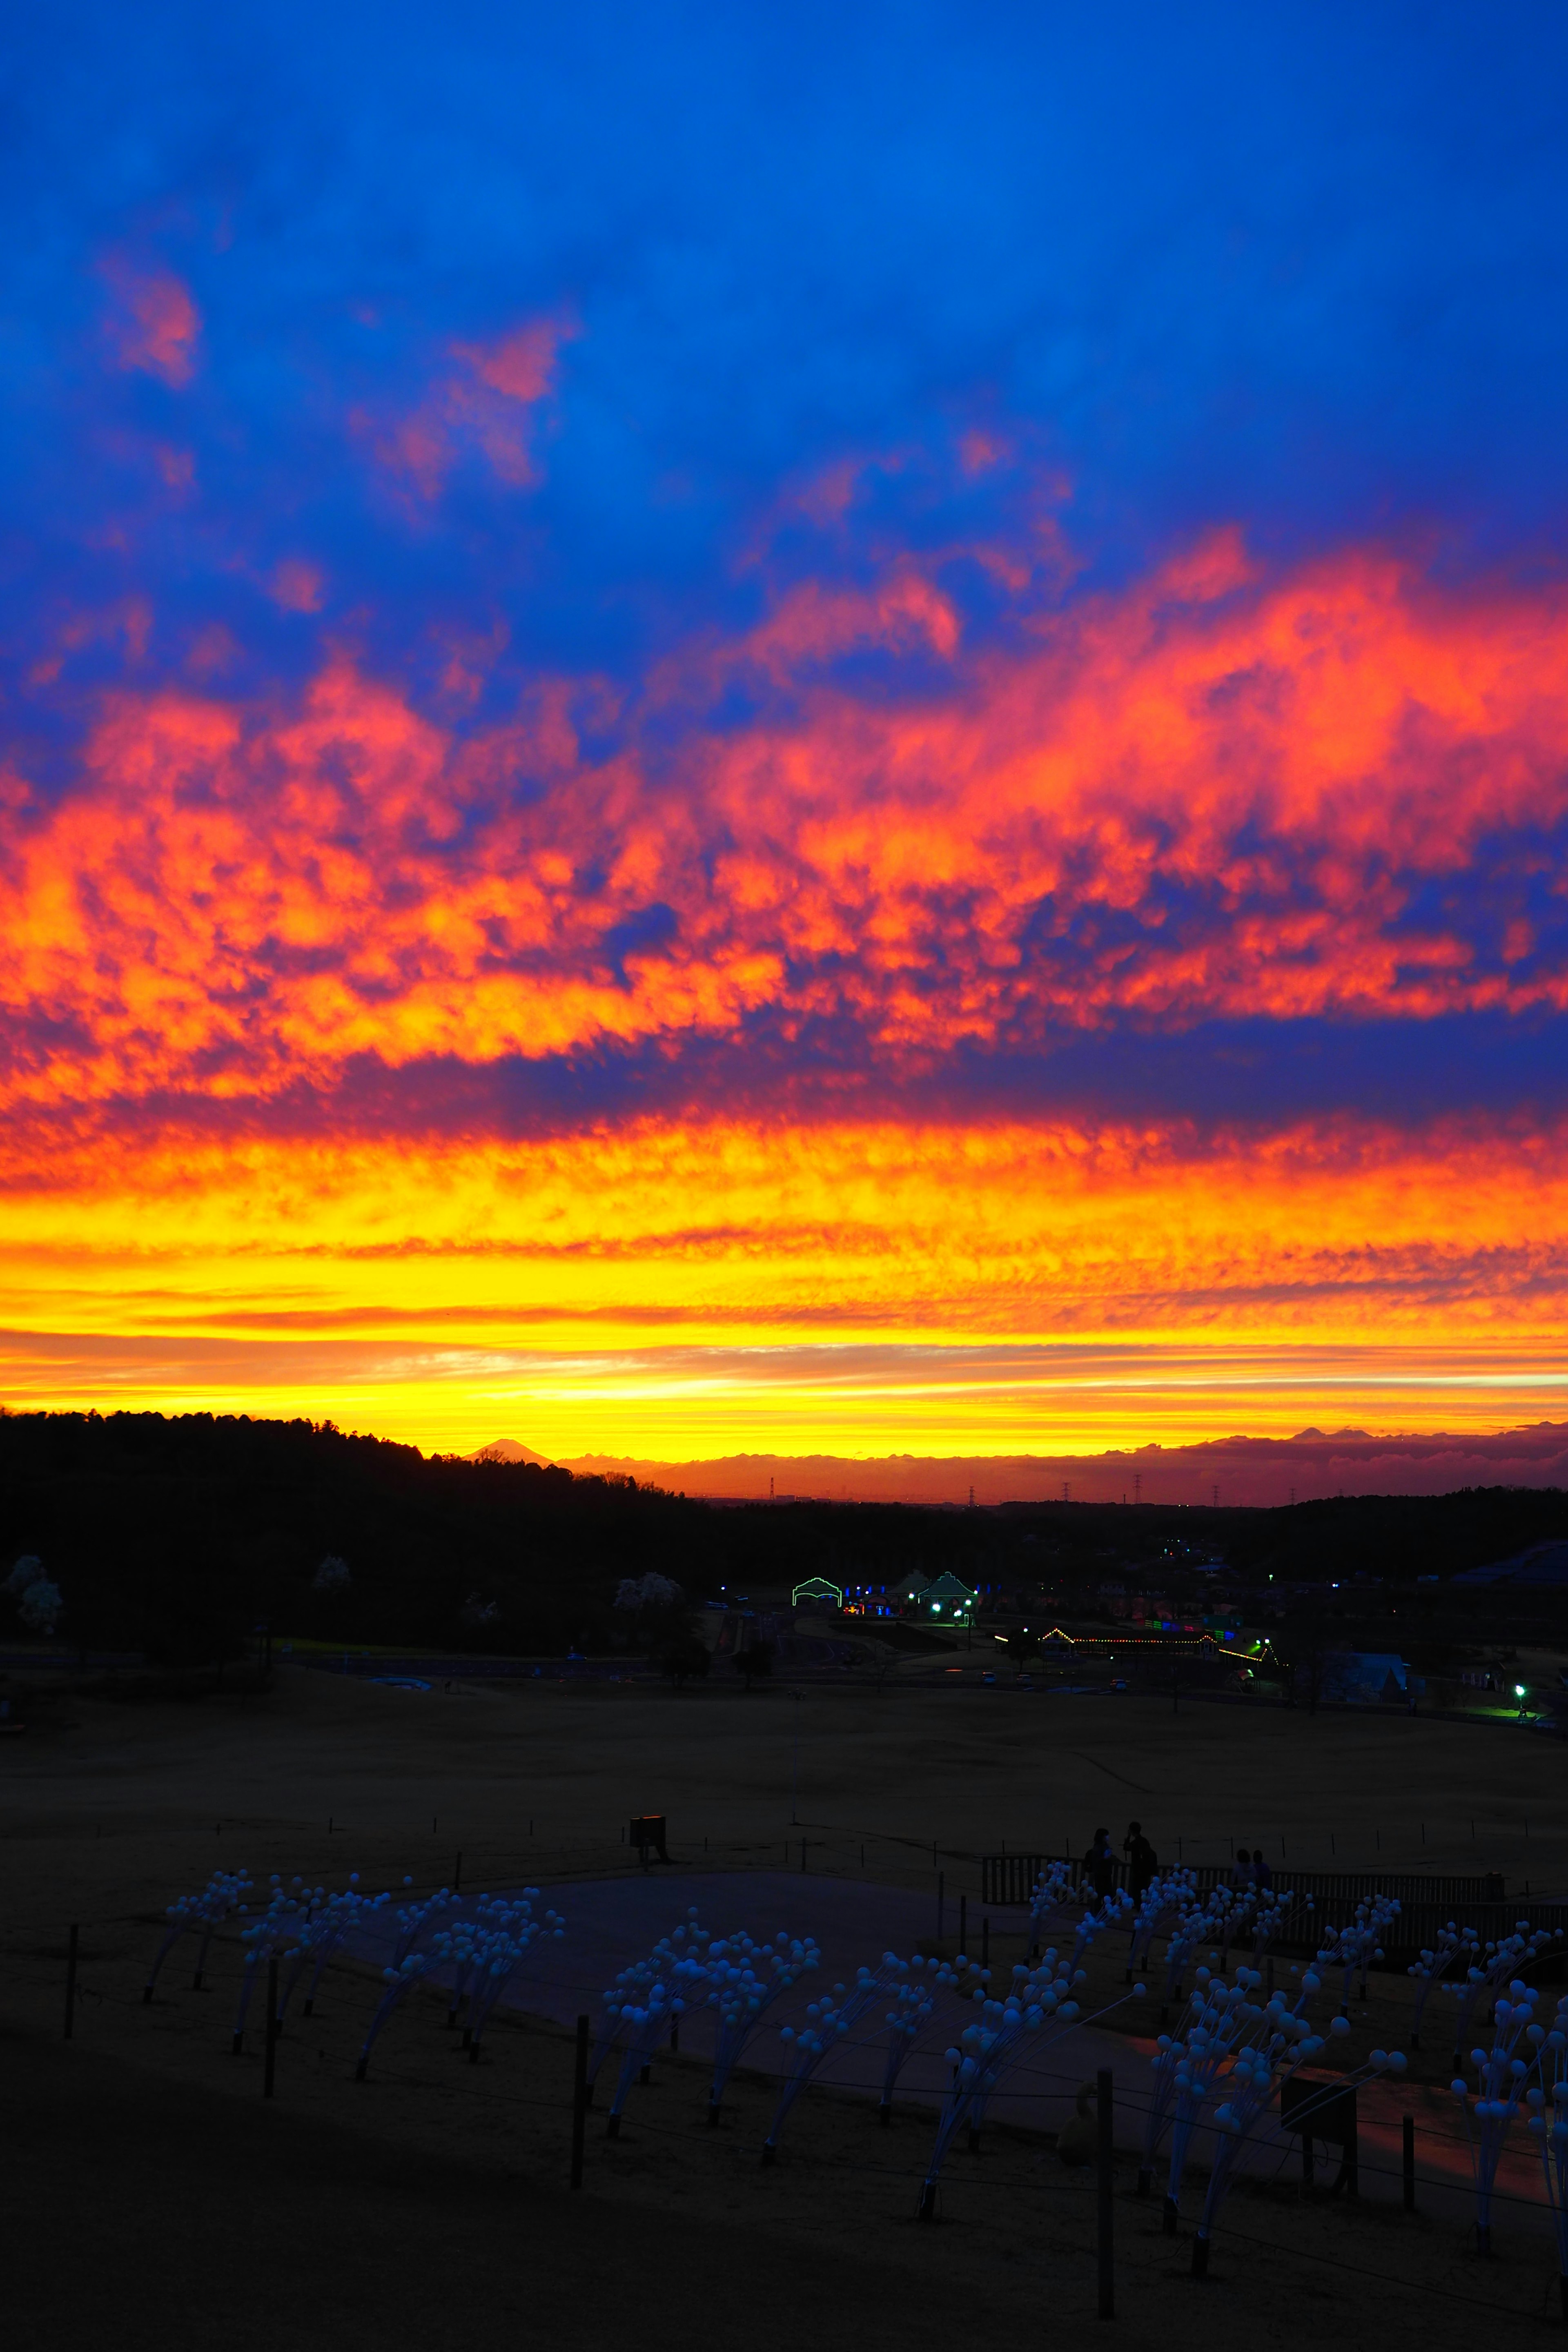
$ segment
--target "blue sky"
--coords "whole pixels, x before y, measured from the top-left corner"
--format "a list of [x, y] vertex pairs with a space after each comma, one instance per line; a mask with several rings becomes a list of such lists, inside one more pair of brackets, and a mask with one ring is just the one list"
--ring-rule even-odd
[[[241, 595], [227, 567], [303, 540], [331, 563], [336, 595], [505, 609], [545, 657], [634, 665], [662, 635], [746, 605], [735, 560], [779, 489], [849, 454], [919, 453], [930, 467], [979, 418], [1066, 482], [1064, 517], [1089, 578], [1118, 574], [1221, 516], [1278, 550], [1389, 531], [1432, 534], [1448, 562], [1554, 561], [1563, 493], [1563, 19], [1552, 9], [1124, 10], [616, 8], [423, 11], [37, 11], [6, 91], [5, 380], [13, 627], [37, 596], [80, 585], [83, 536], [137, 496], [122, 436], [157, 434], [173, 407], [198, 452], [202, 509], [139, 532], [134, 562], [172, 603]], [[446, 343], [552, 310], [576, 317], [542, 493], [498, 500], [475, 480], [435, 525], [413, 533], [376, 505], [344, 452], [344, 415], [357, 404], [416, 397]], [[128, 376], [106, 400], [96, 345], [101, 253], [110, 247], [157, 257], [186, 280], [202, 312], [205, 365], [189, 396]], [[918, 467], [885, 498], [916, 540], [951, 511]], [[964, 520], [1005, 531], [1020, 494], [1016, 477], [957, 502]], [[281, 630], [264, 657], [306, 659]]]

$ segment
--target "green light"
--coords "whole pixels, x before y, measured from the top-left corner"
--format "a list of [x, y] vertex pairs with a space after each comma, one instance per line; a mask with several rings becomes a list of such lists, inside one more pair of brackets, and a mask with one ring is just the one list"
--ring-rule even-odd
[[1526, 1695], [1527, 1686], [1521, 1684], [1515, 1683], [1514, 1689], [1516, 1697], [1522, 1699]]

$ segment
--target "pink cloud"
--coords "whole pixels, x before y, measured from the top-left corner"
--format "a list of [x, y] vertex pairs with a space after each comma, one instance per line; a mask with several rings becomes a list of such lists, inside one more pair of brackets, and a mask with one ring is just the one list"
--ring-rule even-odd
[[201, 331], [201, 317], [188, 289], [179, 278], [163, 267], [144, 267], [117, 254], [102, 258], [98, 269], [110, 290], [111, 303], [104, 331], [113, 364], [121, 370], [139, 370], [153, 374], [173, 388], [184, 387], [195, 373], [196, 343]]
[[63, 675], [72, 656], [106, 646], [117, 647], [127, 668], [138, 667], [146, 658], [153, 625], [153, 613], [146, 599], [133, 595], [110, 606], [83, 609], [65, 616], [55, 625], [53, 648], [35, 660], [27, 671], [27, 683], [36, 687], [52, 685]]
[[539, 401], [552, 389], [558, 346], [580, 331], [575, 326], [557, 319], [538, 320], [489, 344], [453, 345], [453, 356], [467, 362], [484, 385], [510, 399], [530, 404]]
[[217, 675], [232, 667], [238, 656], [239, 648], [231, 632], [222, 625], [215, 622], [201, 630], [192, 641], [185, 660], [185, 667], [194, 677], [204, 678]]
[[386, 422], [356, 415], [355, 430], [370, 438], [377, 466], [402, 490], [428, 504], [439, 497], [448, 475], [464, 456], [478, 453], [503, 482], [516, 488], [531, 487], [541, 477], [533, 451], [534, 412], [553, 393], [559, 347], [581, 331], [572, 320], [558, 317], [535, 320], [488, 343], [454, 343], [448, 352], [457, 367], [438, 380], [411, 414]]
[[268, 592], [274, 601], [284, 609], [302, 613], [314, 613], [321, 608], [324, 592], [322, 575], [317, 567], [300, 559], [286, 559], [275, 567], [268, 583]]
[[476, 704], [496, 663], [507, 646], [510, 633], [505, 621], [498, 618], [488, 633], [455, 628], [438, 634], [444, 656], [440, 676], [441, 691], [453, 702], [468, 708]]
[[161, 445], [155, 453], [158, 468], [166, 488], [179, 497], [190, 490], [195, 482], [195, 471], [194, 453], [189, 450]]
[[959, 457], [962, 469], [965, 475], [973, 477], [988, 470], [1011, 457], [1013, 453], [1010, 445], [998, 435], [981, 429], [972, 429], [962, 436], [959, 444]]

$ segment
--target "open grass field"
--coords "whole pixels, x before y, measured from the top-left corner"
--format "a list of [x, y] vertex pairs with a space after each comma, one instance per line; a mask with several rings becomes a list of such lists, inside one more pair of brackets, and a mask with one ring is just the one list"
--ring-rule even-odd
[[1568, 1811], [1559, 1746], [1507, 1726], [1457, 1725], [1394, 1715], [1288, 1711], [1142, 1698], [1043, 1696], [1002, 1689], [761, 1687], [654, 1688], [537, 1683], [411, 1693], [285, 1668], [268, 1696], [150, 1708], [74, 1698], [1, 1751], [6, 1851], [28, 1893], [56, 1918], [98, 1901], [140, 1905], [229, 1859], [257, 1869], [340, 1869], [349, 1849], [366, 1869], [445, 1876], [459, 1846], [484, 1868], [589, 1869], [612, 1859], [629, 1813], [663, 1811], [682, 1857], [775, 1862], [804, 1826], [811, 1866], [865, 1866], [909, 1883], [942, 1866], [956, 1889], [981, 1851], [1084, 1849], [1095, 1826], [1141, 1819], [1163, 1859], [1227, 1860], [1232, 1842], [1264, 1845], [1273, 1866], [1504, 1871], [1510, 1892], [1568, 1889]]
[[[402, 2021], [363, 2087], [351, 2074], [376, 1986], [363, 1971], [334, 1971], [317, 2018], [289, 2025], [275, 2102], [260, 2100], [259, 2057], [226, 2054], [234, 1960], [215, 1994], [191, 1995], [184, 1963], [152, 2010], [139, 2000], [163, 1906], [219, 1864], [379, 1885], [448, 1879], [460, 1849], [467, 1883], [527, 1879], [563, 1888], [634, 1867], [620, 1830], [631, 1811], [663, 1811], [684, 1864], [740, 1871], [823, 1871], [931, 1897], [977, 1896], [980, 1852], [1086, 1843], [1095, 1825], [1142, 1818], [1163, 1856], [1221, 1860], [1234, 1836], [1296, 1866], [1501, 1867], [1512, 1891], [1568, 1886], [1568, 1819], [1558, 1747], [1504, 1728], [1122, 1699], [1047, 1699], [985, 1690], [661, 1691], [553, 1685], [407, 1694], [291, 1670], [266, 1696], [137, 1707], [68, 1697], [0, 1748], [5, 1906], [0, 1945], [9, 2311], [29, 2343], [501, 2345], [545, 2329], [562, 2342], [893, 2345], [1005, 2328], [1106, 2340], [1093, 2315], [1092, 2196], [1037, 2131], [1000, 2131], [952, 2165], [936, 2229], [911, 2220], [931, 2120], [910, 2110], [878, 2134], [862, 2100], [812, 2094], [795, 2112], [779, 2168], [758, 2167], [773, 2089], [742, 2077], [718, 2134], [701, 2128], [705, 2074], [697, 2056], [662, 2062], [613, 2147], [591, 2126], [587, 2193], [564, 2192], [571, 2044], [558, 2019], [508, 2027], [478, 2068], [458, 2064], [433, 2014]], [[1220, 2328], [1281, 2343], [1469, 2344], [1483, 2328], [1522, 2339], [1555, 2309], [1555, 2257], [1541, 2232], [1500, 2222], [1498, 2262], [1474, 2259], [1448, 2190], [1407, 2218], [1386, 2195], [1304, 2202], [1292, 2175], [1234, 2193], [1205, 2288], [1131, 2190], [1128, 2160], [1119, 2200], [1119, 2341], [1195, 2345]], [[1400, 2037], [1409, 1986], [1376, 1979], [1353, 2046]], [[76, 2038], [59, 2040], [65, 1929], [80, 1921], [83, 1956]], [[1446, 2058], [1415, 2068], [1434, 2115]]]

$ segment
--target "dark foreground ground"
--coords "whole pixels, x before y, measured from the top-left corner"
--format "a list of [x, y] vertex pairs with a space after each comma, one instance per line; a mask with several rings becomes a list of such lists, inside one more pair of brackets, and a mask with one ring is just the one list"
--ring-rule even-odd
[[0, 2043], [5, 2072], [6, 2333], [12, 2345], [147, 2347], [147, 2352], [220, 2343], [324, 2352], [345, 2346], [513, 2347], [546, 2337], [563, 2343], [789, 2345], [800, 2341], [893, 2347], [921, 2324], [961, 2330], [973, 2306], [958, 2283], [903, 2277], [893, 2260], [856, 2260], [759, 2232], [725, 2211], [668, 2213], [567, 2194], [505, 2164], [457, 2158], [416, 2164], [395, 2145], [282, 2107], [238, 2106], [229, 2095], [10, 2031]]
[[[760, 2175], [748, 2126], [761, 2123], [761, 2094], [738, 2101], [737, 2131], [714, 2147], [701, 2137], [696, 2083], [668, 2091], [658, 2139], [637, 2123], [613, 2158], [595, 2132], [591, 2191], [573, 2198], [527, 2140], [439, 2149], [402, 2131], [398, 2093], [357, 2109], [341, 2082], [340, 2112], [256, 2099], [8, 2026], [4, 2032], [6, 2340], [19, 2346], [210, 2347], [508, 2348], [544, 2338], [562, 2345], [897, 2347], [1002, 2332], [1006, 2338], [1194, 2347], [1241, 2329], [1253, 2343], [1455, 2346], [1533, 2337], [1556, 2304], [1551, 2265], [1537, 2242], [1483, 2273], [1449, 2230], [1279, 2192], [1235, 2198], [1209, 2284], [1189, 2280], [1186, 2244], [1161, 2237], [1155, 2210], [1133, 2201], [1124, 2166], [1118, 2201], [1118, 2316], [1112, 2330], [1096, 2322], [1089, 2200], [1083, 2189], [1041, 2175], [1025, 2141], [994, 2147], [994, 2189], [977, 2180], [934, 2229], [915, 2224], [904, 2178], [868, 2179], [829, 2132], [800, 2133], [778, 2174]], [[856, 2118], [857, 2152], [873, 2165], [885, 2152]]]
[[[0, 1759], [0, 2186], [6, 2345], [74, 2347], [516, 2347], [519, 2344], [863, 2347], [991, 2339], [1195, 2347], [1201, 2341], [1447, 2347], [1535, 2337], [1558, 2309], [1551, 2241], [1500, 2214], [1498, 2261], [1483, 2265], [1436, 2189], [1413, 2218], [1384, 2199], [1304, 2200], [1293, 2173], [1236, 2190], [1205, 2286], [1132, 2189], [1135, 2160], [1124, 2150], [1117, 2179], [1118, 2319], [1095, 2320], [1093, 2198], [1041, 2131], [989, 2131], [982, 2154], [953, 2153], [936, 2227], [913, 2221], [931, 2117], [908, 2109], [879, 2133], [864, 2101], [811, 2094], [795, 2112], [777, 2168], [757, 2162], [774, 2095], [765, 2080], [738, 2079], [721, 2131], [707, 2130], [700, 2060], [661, 2060], [616, 2144], [591, 2120], [585, 2192], [566, 2190], [571, 2041], [557, 2020], [523, 2018], [494, 2034], [480, 2066], [464, 2064], [435, 2004], [410, 2004], [361, 2087], [353, 2064], [378, 1986], [362, 1969], [334, 1972], [313, 2020], [290, 2021], [273, 2103], [260, 2098], [260, 2056], [228, 2053], [237, 1954], [219, 1956], [210, 1992], [194, 1994], [184, 1961], [147, 2009], [140, 1998], [163, 1905], [219, 1861], [342, 1878], [353, 1861], [384, 1885], [402, 1860], [426, 1882], [452, 1827], [471, 1849], [521, 1860], [527, 1818], [538, 1808], [531, 1875], [562, 1891], [617, 1866], [613, 1822], [648, 1789], [732, 1859], [778, 1869], [789, 1824], [795, 1709], [786, 1699], [688, 1708], [666, 1696], [411, 1706], [395, 1694], [321, 1688], [311, 1677], [259, 1709], [106, 1711], [87, 1707]], [[1016, 1838], [1044, 1813], [1117, 1786], [1210, 1832], [1268, 1811], [1304, 1837], [1312, 1810], [1416, 1824], [1426, 1807], [1491, 1812], [1531, 1822], [1531, 1851], [1555, 1853], [1563, 1809], [1543, 1752], [1443, 1726], [1283, 1726], [1207, 1711], [1189, 1723], [1100, 1706], [1035, 1717], [936, 1698], [805, 1703], [799, 1811], [831, 1845], [873, 1832], [866, 1867], [897, 1862], [906, 1889], [931, 1883], [919, 1828], [934, 1821], [952, 1887], [999, 1815]], [[84, 1922], [76, 2039], [60, 2040], [65, 1922]], [[1386, 2041], [1409, 1990], [1378, 1986], [1363, 2030]], [[354, 1817], [353, 1840], [326, 1828], [341, 1806]]]

